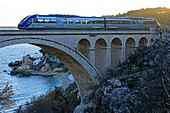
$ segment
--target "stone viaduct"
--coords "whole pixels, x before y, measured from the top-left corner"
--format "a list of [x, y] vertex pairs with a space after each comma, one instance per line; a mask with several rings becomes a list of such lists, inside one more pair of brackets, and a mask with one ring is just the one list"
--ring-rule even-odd
[[157, 34], [151, 30], [150, 31], [142, 30], [91, 30], [87, 31], [79, 30], [71, 30], [49, 31], [26, 31], [14, 30], [8, 31], [0, 31], [0, 48], [7, 46], [16, 44], [27, 43], [38, 46], [42, 48], [47, 50], [57, 56], [67, 67], [72, 73], [80, 92], [81, 96], [87, 95], [94, 90], [94, 86], [99, 85], [103, 79], [107, 77], [107, 70], [112, 69], [120, 63], [124, 61], [134, 50], [136, 47], [143, 46], [148, 46], [151, 44], [152, 40], [156, 38]]

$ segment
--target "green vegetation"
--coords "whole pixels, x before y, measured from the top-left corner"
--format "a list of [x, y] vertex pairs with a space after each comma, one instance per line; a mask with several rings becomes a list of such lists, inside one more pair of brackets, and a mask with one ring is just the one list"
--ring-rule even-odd
[[15, 112], [16, 113], [73, 113], [73, 111], [77, 105], [79, 105], [81, 101], [77, 98], [78, 94], [78, 90], [76, 84], [74, 83], [64, 91], [61, 87], [55, 87], [55, 90], [52, 91], [47, 94], [41, 96], [36, 98], [34, 96], [31, 101], [32, 102], [27, 102], [24, 107], [24, 105], [19, 107], [18, 108]]
[[116, 15], [111, 15], [109, 16], [118, 17], [139, 17], [152, 18], [156, 18], [161, 25], [170, 26], [170, 8], [163, 7], [159, 7], [157, 8], [148, 8], [144, 9], [144, 8], [137, 10], [133, 10], [129, 11], [126, 13], [120, 14], [120, 13]]

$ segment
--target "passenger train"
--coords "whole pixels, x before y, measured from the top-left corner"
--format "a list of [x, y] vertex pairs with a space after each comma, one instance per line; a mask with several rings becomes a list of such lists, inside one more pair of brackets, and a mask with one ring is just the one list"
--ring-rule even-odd
[[110, 28], [119, 29], [150, 29], [150, 27], [159, 27], [159, 24], [156, 19], [152, 18], [136, 18], [122, 17], [116, 18], [118, 17], [87, 17], [71, 15], [41, 15], [35, 14], [37, 15], [30, 15], [24, 18], [18, 25], [18, 29], [28, 29], [26, 30], [35, 29], [112, 29]]

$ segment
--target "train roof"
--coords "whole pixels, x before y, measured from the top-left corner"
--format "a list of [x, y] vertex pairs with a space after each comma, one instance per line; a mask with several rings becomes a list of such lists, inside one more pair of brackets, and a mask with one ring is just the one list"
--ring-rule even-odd
[[38, 15], [37, 13], [37, 16], [44, 17], [80, 17], [76, 15], [67, 15], [55, 14], [43, 15]]
[[42, 17], [52, 17], [67, 18], [99, 18], [97, 19], [105, 18], [109, 20], [109, 19], [122, 20], [156, 20], [153, 18], [149, 18], [135, 17], [103, 17], [89, 16], [85, 16], [71, 15], [66, 15], [58, 14], [54, 14], [42, 15], [36, 14], [33, 16], [37, 15], [35, 16]]
[[124, 19], [131, 20], [154, 20], [154, 18], [150, 18], [136, 17], [104, 17], [107, 19], [116, 19], [120, 20]]
[[59, 17], [64, 18], [62, 17], [69, 18], [102, 18], [104, 17], [99, 17], [93, 16], [89, 17], [91, 16], [83, 16], [73, 15], [69, 15], [55, 14], [43, 15], [35, 14], [39, 17], [57, 17], [61, 18]]

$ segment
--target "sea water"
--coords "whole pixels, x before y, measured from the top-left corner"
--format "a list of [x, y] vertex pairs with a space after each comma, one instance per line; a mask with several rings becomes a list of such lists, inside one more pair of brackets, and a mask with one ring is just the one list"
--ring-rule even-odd
[[33, 97], [37, 97], [41, 95], [46, 93], [51, 90], [54, 89], [55, 86], [61, 86], [62, 84], [62, 82], [55, 76], [44, 77], [42, 76], [33, 76], [27, 77], [13, 76], [9, 75], [10, 71], [12, 70], [8, 65], [8, 63], [13, 62], [19, 60], [21, 60], [23, 56], [30, 54], [32, 57], [40, 57], [43, 55], [39, 52], [40, 48], [29, 44], [18, 44], [16, 45], [9, 46], [1, 48], [0, 49], [0, 89], [1, 89], [6, 85], [4, 84], [8, 83], [13, 86], [13, 90], [15, 94], [12, 96], [11, 100], [15, 101], [13, 102], [15, 103], [3, 109], [0, 109], [0, 113], [7, 113], [12, 112], [15, 108], [16, 110], [17, 106], [24, 105], [26, 101], [27, 103]]

